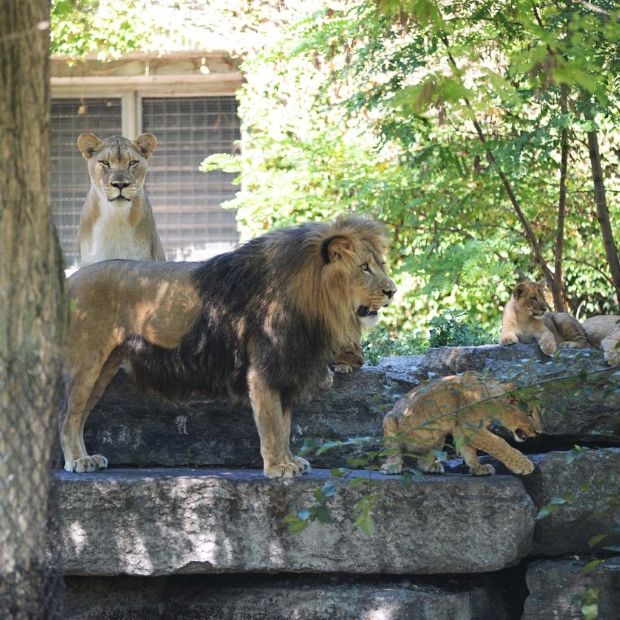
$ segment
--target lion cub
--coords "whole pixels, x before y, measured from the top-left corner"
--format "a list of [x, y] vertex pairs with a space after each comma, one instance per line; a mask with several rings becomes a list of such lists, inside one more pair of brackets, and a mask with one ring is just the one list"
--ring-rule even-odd
[[153, 134], [142, 134], [133, 141], [119, 136], [110, 137], [103, 140], [92, 134], [85, 133], [78, 136], [77, 145], [87, 162], [91, 185], [81, 212], [77, 242], [80, 267], [110, 259], [125, 259], [165, 261], [166, 257], [156, 229], [152, 209], [143, 187], [147, 171], [147, 161], [157, 145], [157, 140]]
[[519, 442], [542, 431], [538, 408], [532, 407], [531, 413], [522, 410], [515, 394], [509, 394], [517, 389], [513, 384], [503, 383], [473, 371], [458, 375], [449, 376], [416, 388], [398, 402], [392, 411], [385, 416], [383, 424], [385, 446], [389, 455], [381, 471], [386, 474], [397, 474], [403, 472], [403, 445], [407, 452], [419, 456], [418, 467], [427, 472], [443, 473], [444, 469], [440, 461], [432, 458], [432, 450], [443, 450], [447, 435], [452, 434], [456, 446], [473, 475], [488, 475], [496, 472], [491, 464], [481, 464], [477, 457], [477, 449], [483, 450], [500, 461], [516, 474], [531, 474], [534, 469], [533, 463], [525, 456], [486, 428], [493, 422], [498, 421], [513, 434], [514, 439]]
[[557, 347], [584, 348], [589, 346], [584, 329], [580, 323], [568, 313], [559, 312], [550, 312], [545, 297], [545, 289], [543, 284], [529, 281], [523, 281], [516, 285], [512, 297], [506, 306], [503, 313], [500, 341], [501, 346], [521, 342], [527, 344], [537, 342], [543, 354], [550, 355], [556, 352]]
[[604, 353], [605, 359], [610, 366], [620, 365], [620, 315], [596, 315], [584, 321], [583, 326], [588, 339], [591, 344], [601, 349]]

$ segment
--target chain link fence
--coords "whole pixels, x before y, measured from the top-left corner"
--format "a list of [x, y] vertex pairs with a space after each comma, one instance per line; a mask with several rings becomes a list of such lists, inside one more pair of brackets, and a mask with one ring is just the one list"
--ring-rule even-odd
[[0, 358], [0, 620], [63, 619], [63, 581], [61, 563], [61, 541], [57, 491], [52, 475], [52, 468], [57, 468], [59, 457], [57, 446], [60, 379], [51, 372], [38, 356], [28, 361]]

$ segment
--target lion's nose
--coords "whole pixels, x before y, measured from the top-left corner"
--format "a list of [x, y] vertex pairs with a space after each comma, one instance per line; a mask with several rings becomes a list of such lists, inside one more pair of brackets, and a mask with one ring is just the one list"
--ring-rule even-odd
[[382, 292], [390, 299], [392, 298], [395, 292], [396, 291], [389, 289], [391, 290], [383, 290]]
[[129, 182], [121, 181], [115, 181], [110, 184], [114, 187], [115, 187], [121, 191], [125, 188], [129, 186], [130, 184]]

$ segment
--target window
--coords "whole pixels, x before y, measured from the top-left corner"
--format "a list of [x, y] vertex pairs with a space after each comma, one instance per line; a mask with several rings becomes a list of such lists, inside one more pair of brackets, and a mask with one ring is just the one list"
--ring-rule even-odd
[[[158, 139], [158, 147], [150, 161], [146, 187], [154, 211], [157, 228], [169, 260], [200, 260], [230, 248], [238, 239], [234, 212], [222, 208], [221, 203], [235, 196], [236, 188], [231, 182], [234, 175], [217, 171], [206, 173], [200, 172], [199, 167], [206, 156], [220, 152], [233, 153], [240, 136], [240, 125], [237, 113], [237, 103], [233, 96], [150, 97], [138, 98], [136, 93], [131, 93], [138, 106], [126, 106], [127, 94], [120, 98], [66, 98], [53, 100], [51, 116], [52, 188], [52, 205], [67, 267], [77, 267], [76, 238], [80, 212], [90, 184], [86, 163], [77, 149], [76, 142], [79, 133], [88, 132], [104, 137], [121, 134], [124, 126], [143, 127], [134, 133], [152, 132]], [[128, 119], [131, 114], [138, 117]]]

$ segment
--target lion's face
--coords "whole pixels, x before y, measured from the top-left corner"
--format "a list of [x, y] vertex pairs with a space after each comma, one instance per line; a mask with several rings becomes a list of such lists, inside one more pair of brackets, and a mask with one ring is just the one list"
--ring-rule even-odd
[[373, 327], [378, 322], [378, 311], [389, 304], [396, 291], [396, 287], [394, 283], [387, 275], [385, 271], [385, 264], [382, 258], [369, 243], [362, 243], [361, 261], [358, 267], [357, 273], [354, 273], [353, 290], [353, 297], [360, 322], [366, 328]]
[[496, 416], [502, 424], [504, 428], [511, 432], [513, 437], [516, 442], [523, 442], [528, 438], [535, 437], [538, 433], [542, 432], [542, 428], [539, 411], [537, 407], [532, 407], [529, 412], [523, 409], [517, 398], [510, 397], [506, 406], [500, 414]]
[[148, 166], [147, 161], [157, 145], [157, 139], [151, 134], [144, 134], [138, 137], [134, 142], [118, 136], [114, 136], [103, 140], [92, 134], [81, 134], [78, 139], [78, 147], [88, 162], [89, 175], [94, 186], [105, 195], [108, 201], [119, 207], [128, 204], [143, 188]]
[[524, 318], [542, 319], [543, 315], [550, 310], [545, 295], [545, 289], [543, 283], [536, 283], [527, 281], [523, 281], [516, 286], [513, 292], [513, 298], [515, 302], [514, 308], [517, 313], [524, 315]]

